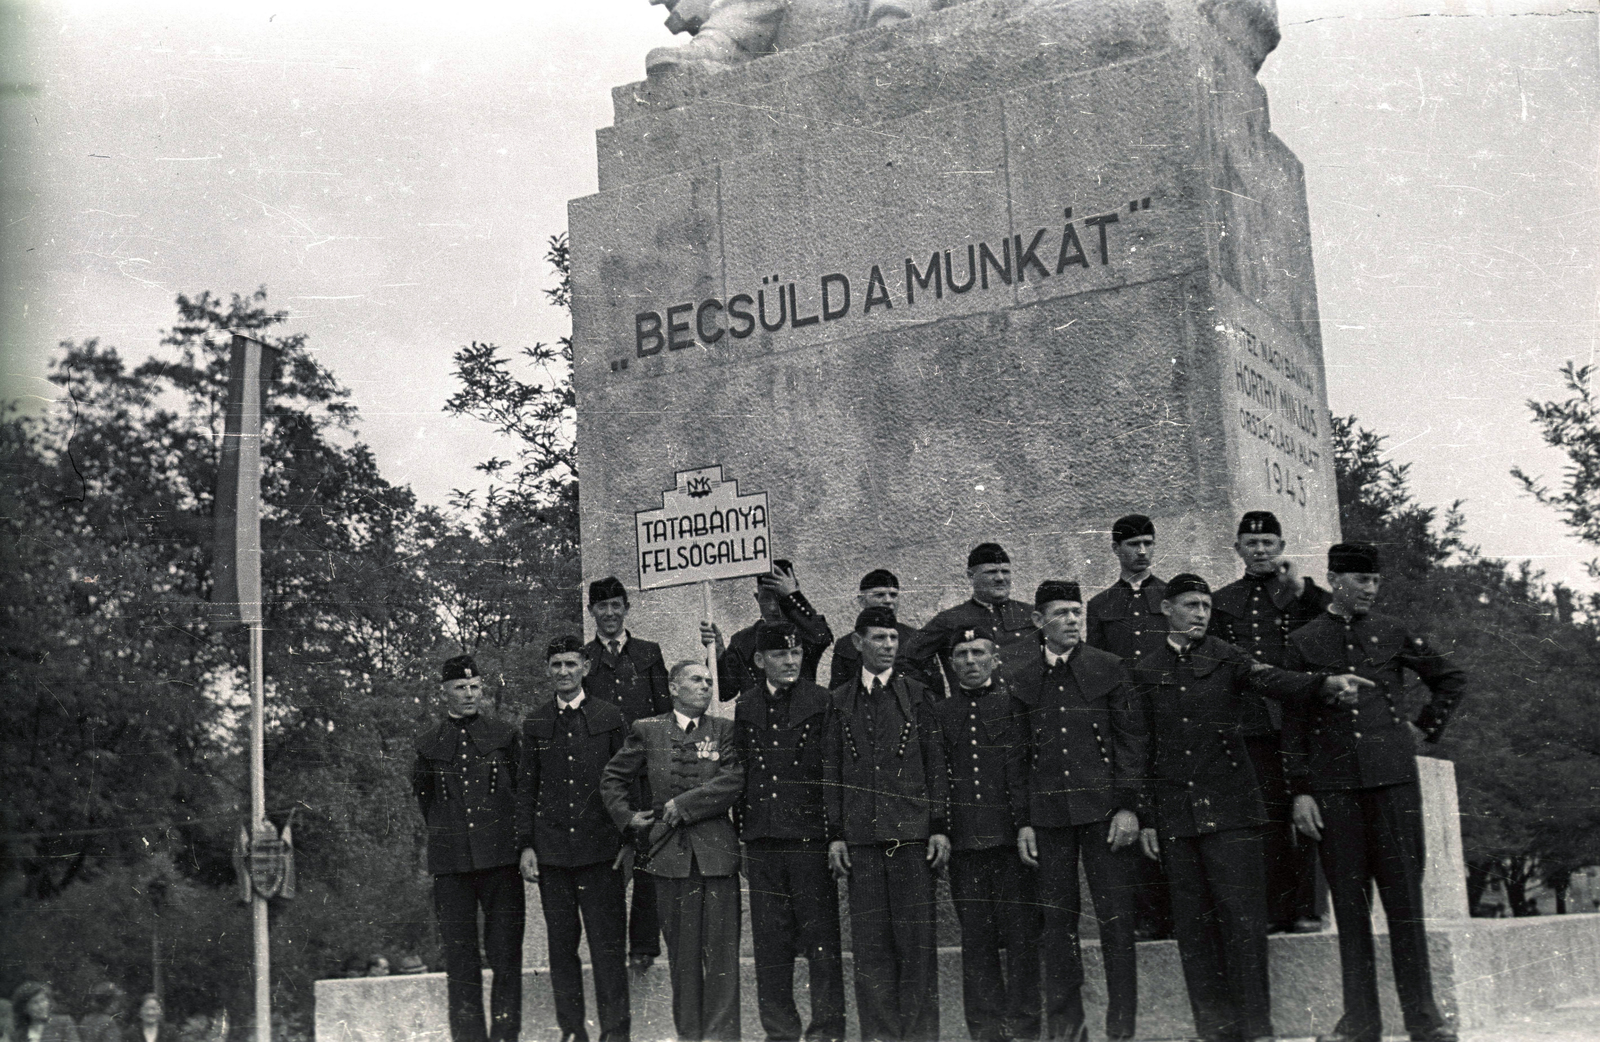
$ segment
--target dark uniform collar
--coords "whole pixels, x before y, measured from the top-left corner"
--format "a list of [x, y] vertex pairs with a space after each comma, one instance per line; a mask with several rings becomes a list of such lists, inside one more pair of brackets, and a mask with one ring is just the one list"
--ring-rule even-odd
[[1156, 580], [1153, 571], [1149, 571], [1145, 575], [1144, 579], [1136, 586], [1124, 577], [1119, 576], [1117, 584], [1135, 592], [1141, 591]]
[[1041, 659], [1044, 669], [1050, 669], [1056, 664], [1064, 664], [1070, 667], [1079, 654], [1084, 642], [1081, 638], [1063, 655], [1057, 657], [1059, 662], [1052, 664], [1051, 657], [1054, 653], [1049, 650], [1048, 646], [1041, 639]]
[[985, 684], [977, 688], [959, 688], [960, 694], [975, 702], [994, 692], [996, 687], [992, 676]]
[[1197, 678], [1207, 676], [1216, 669], [1220, 661], [1216, 656], [1215, 650], [1217, 643], [1204, 636], [1191, 642], [1184, 652], [1180, 652], [1167, 640], [1163, 640], [1161, 646], [1162, 653], [1169, 656], [1174, 663], [1187, 663]]
[[430, 756], [445, 757], [452, 755], [457, 742], [463, 733], [470, 738], [478, 750], [487, 751], [497, 747], [515, 733], [510, 726], [479, 713], [471, 718], [455, 718], [447, 716], [436, 725], [418, 737], [416, 744], [418, 751]]

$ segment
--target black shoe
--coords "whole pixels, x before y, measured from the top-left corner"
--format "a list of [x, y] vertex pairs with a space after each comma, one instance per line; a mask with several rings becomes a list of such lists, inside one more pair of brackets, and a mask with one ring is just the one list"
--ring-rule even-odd
[[1445, 1025], [1440, 1025], [1433, 1028], [1410, 1032], [1409, 1036], [1412, 1042], [1459, 1042], [1458, 1035], [1455, 1030]]
[[655, 960], [655, 956], [647, 953], [636, 953], [629, 956], [628, 964], [630, 969], [637, 974], [643, 974], [651, 968]]
[[1332, 1032], [1316, 1036], [1316, 1042], [1381, 1042], [1381, 1029], [1368, 1032], [1356, 1033], [1349, 1033], [1341, 1028], [1337, 1028]]
[[1324, 931], [1324, 925], [1321, 919], [1308, 917], [1296, 920], [1289, 928], [1289, 932], [1300, 934], [1320, 933]]

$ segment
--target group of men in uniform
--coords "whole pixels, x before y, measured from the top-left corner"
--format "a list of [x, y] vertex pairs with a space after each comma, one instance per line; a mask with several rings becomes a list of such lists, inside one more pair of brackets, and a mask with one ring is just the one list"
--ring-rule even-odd
[[[1436, 741], [1463, 689], [1464, 675], [1401, 622], [1370, 614], [1382, 573], [1373, 547], [1342, 543], [1328, 551], [1328, 590], [1297, 573], [1274, 515], [1254, 510], [1241, 519], [1236, 544], [1246, 575], [1215, 592], [1196, 574], [1154, 578], [1155, 525], [1132, 514], [1112, 526], [1121, 577], [1087, 602], [1077, 581], [1045, 580], [1029, 604], [1012, 598], [1010, 557], [993, 542], [974, 547], [966, 565], [974, 596], [915, 629], [897, 618], [898, 578], [881, 568], [862, 577], [853, 632], [837, 640], [784, 561], [756, 581], [762, 620], [724, 642], [717, 626], [700, 627], [733, 716], [710, 715], [712, 673], [696, 659], [667, 668], [658, 646], [627, 631], [628, 591], [612, 577], [588, 588], [597, 638], [560, 637], [547, 648], [554, 695], [516, 730], [477, 711], [483, 683], [466, 656], [444, 664], [448, 717], [419, 737], [414, 782], [428, 828], [438, 916], [445, 943], [452, 1036], [459, 1042], [516, 1039], [520, 1007], [521, 878], [539, 882], [561, 1038], [588, 1040], [578, 943], [587, 933], [601, 1040], [630, 1037], [628, 970], [648, 971], [666, 934], [677, 1036], [685, 1040], [739, 1038], [740, 873], [749, 891], [759, 1019], [768, 1040], [843, 1039], [846, 1008], [837, 881], [847, 888], [856, 1013], [863, 1040], [940, 1039], [935, 878], [947, 874], [961, 935], [964, 1019], [972, 1039], [1087, 1039], [1079, 933], [1081, 862], [1099, 925], [1107, 988], [1107, 1037], [1133, 1038], [1137, 1005], [1136, 942], [1148, 866], [1160, 865], [1198, 1037], [1213, 1042], [1272, 1038], [1266, 936], [1315, 921], [1307, 893], [1310, 858], [1319, 853], [1339, 927], [1345, 1014], [1324, 1042], [1377, 1042], [1381, 1035], [1370, 912], [1372, 883], [1383, 897], [1406, 1030], [1418, 1042], [1454, 1040], [1434, 1000], [1421, 910], [1422, 830], [1414, 741]], [[484, 1031], [477, 930], [480, 906], [495, 985]], [[1414, 722], [1402, 710], [1403, 669], [1420, 677], [1432, 697]], [[808, 961], [810, 1021], [801, 1018], [792, 988], [797, 957]], [[830, 688], [816, 683], [821, 656], [832, 645]]]

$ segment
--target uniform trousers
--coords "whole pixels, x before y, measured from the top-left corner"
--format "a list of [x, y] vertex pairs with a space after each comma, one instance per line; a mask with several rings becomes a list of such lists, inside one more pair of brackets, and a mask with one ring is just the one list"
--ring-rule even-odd
[[1187, 837], [1161, 836], [1161, 853], [1172, 895], [1174, 930], [1197, 1030], [1206, 1041], [1274, 1036], [1270, 1012], [1264, 854], [1259, 827], [1246, 827]]
[[609, 860], [581, 867], [540, 866], [540, 897], [547, 930], [550, 976], [557, 1022], [563, 1036], [587, 1042], [582, 970], [579, 955], [579, 941], [585, 931], [588, 935], [601, 1042], [628, 1042], [631, 1022], [629, 992], [625, 959], [626, 917], [623, 874]]
[[643, 869], [636, 868], [633, 874], [633, 881], [628, 919], [628, 950], [630, 955], [656, 957], [660, 955], [662, 929], [657, 909], [656, 878]]
[[[1040, 1023], [1040, 966], [1039, 945], [1042, 922], [1033, 872], [1023, 865], [1013, 844], [986, 849], [954, 851], [950, 862], [950, 885], [961, 932], [964, 1016], [973, 1042], [999, 1042], [1006, 1039], [1038, 1039]], [[1005, 948], [1005, 972], [1002, 976], [1000, 948]]]
[[1422, 879], [1425, 858], [1420, 789], [1416, 782], [1384, 787], [1314, 793], [1323, 821], [1320, 852], [1338, 926], [1344, 1003], [1343, 1030], [1347, 1035], [1376, 1042], [1381, 1031], [1375, 955], [1370, 913], [1370, 881], [1375, 881], [1387, 917], [1395, 982], [1407, 1031], [1420, 1033], [1446, 1026], [1433, 994], [1422, 899]]
[[1160, 863], [1141, 856], [1136, 861], [1133, 868], [1137, 929], [1149, 939], [1164, 939], [1172, 936], [1173, 930], [1171, 897], [1167, 879]]
[[707, 877], [692, 860], [687, 878], [656, 876], [654, 880], [670, 964], [675, 1030], [680, 1042], [707, 1040], [735, 1042], [741, 1038], [739, 945], [740, 941], [740, 885], [738, 875]]
[[[803, 1038], [837, 1042], [845, 1037], [845, 1008], [837, 885], [828, 864], [825, 840], [759, 839], [746, 843], [746, 878], [749, 894], [760, 1021], [769, 1042], [796, 1042]], [[809, 963], [810, 1026], [803, 1030], [793, 993], [794, 961], [803, 955]]]
[[1289, 929], [1298, 920], [1316, 918], [1315, 879], [1316, 848], [1313, 842], [1295, 832], [1292, 823], [1292, 798], [1285, 775], [1280, 734], [1274, 733], [1246, 737], [1246, 747], [1260, 783], [1268, 818], [1263, 834], [1266, 863], [1268, 917], [1270, 928]]
[[849, 896], [857, 1006], [862, 1042], [938, 1042], [939, 1024], [934, 876], [926, 857], [926, 842], [850, 844]]
[[[434, 902], [440, 930], [447, 977], [447, 999], [449, 1023], [453, 1042], [517, 1042], [521, 1023], [522, 943], [525, 921], [524, 885], [516, 865], [508, 865], [483, 870], [435, 875], [434, 880]], [[487, 1033], [483, 1014], [482, 977], [478, 922], [480, 906], [484, 921], [482, 949], [494, 974], [490, 1006], [490, 1027]]]
[[1084, 978], [1079, 937], [1081, 898], [1077, 863], [1081, 857], [1098, 923], [1107, 987], [1107, 1037], [1126, 1040], [1134, 1035], [1137, 1006], [1137, 971], [1135, 945], [1135, 884], [1138, 854], [1132, 847], [1113, 853], [1107, 842], [1109, 823], [1103, 821], [1079, 826], [1035, 828], [1038, 850], [1038, 890], [1044, 913], [1046, 1036], [1050, 1039], [1073, 1039], [1084, 1021], [1081, 991]]

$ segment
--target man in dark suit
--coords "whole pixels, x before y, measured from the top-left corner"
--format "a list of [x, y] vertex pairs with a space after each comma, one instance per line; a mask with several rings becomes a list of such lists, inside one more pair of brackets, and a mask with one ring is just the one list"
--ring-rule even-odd
[[1116, 582], [1090, 599], [1087, 610], [1087, 641], [1089, 645], [1115, 654], [1131, 667], [1136, 664], [1150, 646], [1158, 646], [1167, 630], [1159, 612], [1166, 583], [1153, 575], [1152, 568], [1156, 537], [1153, 522], [1142, 514], [1130, 514], [1116, 519], [1112, 529], [1112, 548], [1119, 562], [1120, 575]]
[[762, 616], [756, 623], [737, 631], [725, 646], [720, 628], [708, 622], [702, 623], [702, 643], [716, 647], [720, 701], [731, 701], [760, 679], [755, 660], [757, 630], [761, 623], [791, 622], [801, 636], [804, 657], [800, 677], [811, 683], [816, 683], [821, 658], [833, 641], [833, 635], [825, 617], [813, 607], [800, 589], [793, 564], [788, 560], [774, 559], [771, 571], [756, 577], [754, 594]]
[[[998, 663], [993, 635], [987, 628], [977, 627], [951, 634], [950, 660], [958, 681], [956, 692], [931, 706], [950, 776], [950, 885], [961, 932], [964, 1013], [973, 1042], [1039, 1038], [1040, 914], [1034, 881], [1019, 859], [1007, 782], [1020, 776], [1020, 738], [1007, 685], [994, 674]], [[1004, 975], [1000, 951], [1006, 951]]]
[[[874, 569], [863, 576], [859, 583], [858, 610], [874, 607], [883, 607], [896, 612], [901, 585], [896, 575], [885, 569]], [[854, 632], [842, 636], [833, 645], [830, 670], [829, 690], [837, 688], [859, 674], [861, 667], [860, 655], [855, 646]], [[900, 649], [895, 668], [900, 674], [927, 683], [920, 671], [906, 656], [917, 630], [897, 619], [896, 627], [900, 635]]]
[[[1285, 718], [1285, 743], [1296, 827], [1318, 841], [1339, 931], [1344, 1013], [1334, 1032], [1320, 1037], [1322, 1042], [1376, 1042], [1382, 1035], [1370, 914], [1370, 886], [1375, 881], [1388, 920], [1394, 976], [1408, 1035], [1417, 1042], [1454, 1042], [1457, 1036], [1441, 1015], [1433, 994], [1421, 892], [1425, 858], [1421, 801], [1415, 757], [1416, 739], [1436, 743], [1465, 689], [1466, 674], [1401, 621], [1370, 613], [1381, 584], [1379, 552], [1368, 544], [1339, 544], [1328, 550], [1328, 577], [1332, 598], [1327, 613], [1290, 634], [1290, 662], [1296, 668], [1337, 672], [1364, 678], [1370, 683], [1355, 705], [1290, 707]], [[1401, 702], [1406, 668], [1420, 677], [1432, 696], [1414, 721], [1406, 719]]]
[[[1160, 644], [1167, 629], [1159, 612], [1166, 585], [1152, 571], [1156, 540], [1154, 523], [1142, 513], [1119, 517], [1112, 525], [1111, 545], [1119, 563], [1119, 578], [1114, 584], [1091, 598], [1087, 603], [1086, 640], [1089, 646], [1117, 655], [1130, 667], [1139, 662], [1148, 647]], [[1151, 859], [1135, 858], [1133, 864], [1136, 911], [1136, 937], [1141, 940], [1164, 939], [1172, 935], [1172, 910], [1168, 884], [1160, 865]]]
[[929, 715], [927, 689], [894, 671], [899, 635], [892, 610], [871, 607], [858, 614], [855, 629], [863, 672], [832, 692], [833, 705], [824, 752], [824, 794], [830, 839], [828, 860], [836, 876], [848, 878], [858, 1018], [863, 1042], [935, 1042], [939, 1037], [934, 874], [949, 861], [950, 845], [947, 833], [949, 777], [939, 736]]
[[[841, 1042], [846, 1028], [837, 883], [829, 870], [827, 825], [823, 802], [823, 756], [830, 699], [828, 691], [800, 678], [804, 652], [798, 631], [789, 622], [765, 623], [758, 629], [756, 663], [764, 679], [741, 694], [735, 709], [735, 734], [748, 775], [739, 813], [750, 904], [760, 1020], [769, 1042], [796, 1042], [800, 1039]], [[805, 956], [809, 969], [811, 1022], [804, 1032], [792, 992], [796, 956]]]
[[1133, 682], [1149, 718], [1154, 747], [1151, 768], [1155, 825], [1142, 828], [1141, 841], [1147, 854], [1161, 858], [1170, 885], [1176, 936], [1196, 1026], [1203, 1040], [1270, 1039], [1273, 1035], [1268, 984], [1265, 868], [1261, 829], [1265, 808], [1258, 781], [1244, 745], [1242, 720], [1250, 691], [1291, 704], [1313, 700], [1354, 701], [1356, 689], [1372, 683], [1356, 677], [1293, 673], [1258, 663], [1236, 647], [1206, 636], [1211, 610], [1210, 588], [1200, 576], [1184, 573], [1169, 581], [1161, 607], [1168, 625], [1167, 638], [1132, 667]]
[[[688, 660], [677, 663], [668, 674], [674, 709], [668, 714], [635, 721], [623, 745], [603, 771], [602, 793], [613, 822], [636, 832], [647, 870], [654, 875], [669, 954], [676, 1033], [681, 1042], [740, 1039], [739, 976], [739, 847], [730, 812], [744, 785], [745, 773], [730, 720], [705, 715], [711, 698], [711, 676], [704, 663]], [[647, 774], [652, 806], [642, 808], [634, 805], [635, 779]]]
[[[521, 947], [525, 918], [523, 885], [517, 869], [516, 785], [521, 748], [514, 727], [481, 713], [483, 694], [481, 674], [471, 656], [460, 655], [443, 663], [440, 680], [448, 716], [416, 737], [412, 787], [427, 826], [429, 871], [434, 875], [434, 899], [446, 964], [449, 1023], [453, 1042], [517, 1042], [521, 1020]], [[484, 918], [482, 946], [494, 975], [488, 1031], [484, 1022], [478, 910]]]
[[[624, 625], [630, 605], [627, 590], [618, 579], [609, 576], [591, 583], [588, 590], [589, 611], [595, 622], [596, 636], [582, 650], [589, 667], [582, 686], [587, 695], [610, 703], [620, 710], [626, 723], [670, 712], [671, 702], [666, 669], [659, 644], [633, 636]], [[660, 952], [660, 930], [653, 877], [639, 868], [632, 873], [631, 913], [629, 919], [629, 962], [637, 973], [648, 969]], [[634, 794], [637, 800], [646, 800], [644, 792]]]
[[[1329, 593], [1301, 574], [1293, 561], [1284, 555], [1286, 546], [1279, 520], [1269, 511], [1249, 511], [1243, 515], [1237, 529], [1235, 550], [1245, 565], [1245, 576], [1215, 591], [1209, 634], [1232, 644], [1261, 662], [1282, 668], [1288, 665], [1288, 635], [1326, 610]], [[1276, 932], [1317, 932], [1322, 926], [1315, 910], [1315, 845], [1303, 838], [1297, 843], [1291, 820], [1291, 797], [1284, 771], [1281, 741], [1282, 713], [1277, 703], [1252, 696], [1244, 723], [1246, 748], [1261, 783], [1268, 816], [1264, 837], [1267, 862], [1269, 931]]]
[[1009, 555], [1000, 545], [988, 541], [974, 547], [967, 558], [967, 576], [972, 588], [972, 598], [937, 614], [920, 630], [904, 656], [937, 699], [945, 693], [938, 687], [942, 677], [932, 668], [935, 661], [942, 667], [943, 681], [952, 693], [958, 685], [949, 659], [951, 634], [981, 625], [993, 633], [1003, 664], [1007, 648], [1035, 638], [1030, 605], [1011, 598], [1012, 574]]
[[518, 829], [522, 878], [538, 883], [548, 940], [550, 979], [562, 1042], [588, 1042], [579, 943], [585, 931], [588, 935], [601, 1042], [629, 1042], [631, 1021], [626, 964], [626, 914], [623, 876], [617, 861], [621, 839], [602, 802], [599, 783], [606, 765], [623, 744], [627, 724], [616, 706], [585, 694], [582, 685], [589, 668], [581, 638], [571, 635], [558, 638], [547, 647], [547, 670], [554, 688], [554, 699], [536, 708], [524, 722], [521, 773], [518, 786]]
[[1078, 863], [1082, 860], [1098, 922], [1107, 986], [1107, 1038], [1132, 1039], [1137, 1007], [1134, 879], [1142, 783], [1148, 757], [1147, 723], [1135, 697], [1126, 667], [1115, 655], [1083, 644], [1084, 606], [1078, 583], [1051, 579], [1036, 590], [1034, 621], [1043, 636], [1040, 648], [1007, 664], [1005, 674], [1021, 733], [1022, 754], [1009, 790], [1022, 862], [1036, 871], [1044, 919], [1046, 1038], [1082, 1042], [1088, 1037], [1081, 997], [1083, 973], [1078, 932], [1081, 904]]

